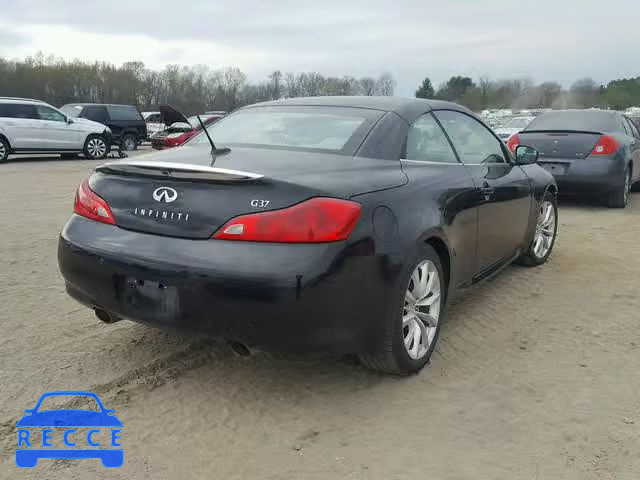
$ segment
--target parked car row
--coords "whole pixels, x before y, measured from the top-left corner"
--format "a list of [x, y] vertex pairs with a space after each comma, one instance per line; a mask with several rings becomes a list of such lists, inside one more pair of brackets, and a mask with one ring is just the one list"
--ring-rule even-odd
[[135, 106], [123, 105], [85, 104], [68, 104], [58, 109], [53, 106], [39, 100], [11, 97], [0, 97], [0, 162], [5, 161], [10, 154], [32, 153], [51, 154], [61, 154], [64, 158], [80, 154], [90, 159], [100, 159], [105, 157], [114, 145], [123, 150], [136, 148], [137, 144], [146, 137], [146, 124]]
[[75, 118], [66, 114], [52, 106], [38, 100], [7, 97], [0, 97], [0, 162], [5, 161], [11, 153], [53, 153], [65, 156], [83, 153], [87, 158], [96, 159], [104, 158], [108, 154], [114, 139], [112, 130], [104, 124], [84, 118]]
[[[154, 149], [165, 149], [183, 144], [201, 130], [197, 116], [188, 117], [169, 106], [161, 106], [157, 112], [140, 112], [135, 106], [127, 105], [84, 103], [73, 103], [57, 108], [39, 100], [13, 97], [0, 97], [0, 162], [5, 161], [10, 154], [36, 153], [47, 154], [59, 154], [66, 159], [82, 153], [88, 159], [100, 159], [106, 157], [114, 145], [121, 151], [136, 149], [142, 142], [150, 140]], [[224, 116], [227, 112], [207, 112], [199, 116], [205, 124], [209, 125]]]

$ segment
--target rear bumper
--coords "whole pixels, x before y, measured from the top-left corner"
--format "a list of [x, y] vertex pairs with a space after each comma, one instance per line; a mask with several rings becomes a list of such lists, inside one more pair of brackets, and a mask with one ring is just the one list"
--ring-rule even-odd
[[618, 159], [609, 157], [599, 158], [591, 156], [584, 159], [547, 158], [540, 160], [539, 164], [553, 175], [557, 183], [560, 194], [599, 195], [608, 193], [620, 187], [624, 181], [624, 163]]
[[132, 232], [73, 215], [61, 233], [58, 254], [59, 264], [69, 295], [89, 308], [101, 308], [123, 318], [164, 328], [188, 330], [235, 340], [266, 349], [305, 353], [314, 352], [356, 353], [373, 349], [381, 331], [396, 281], [388, 257], [375, 256], [361, 248], [347, 247], [344, 243], [295, 245], [183, 239]]

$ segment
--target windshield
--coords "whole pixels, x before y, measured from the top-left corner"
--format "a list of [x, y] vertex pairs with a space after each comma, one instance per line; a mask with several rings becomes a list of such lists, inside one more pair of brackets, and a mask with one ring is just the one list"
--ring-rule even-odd
[[[240, 110], [216, 122], [207, 129], [217, 147], [226, 146], [230, 147], [237, 146], [327, 151], [348, 154], [353, 154], [362, 142], [376, 120], [382, 115], [381, 111], [356, 108], [328, 107], [275, 106], [271, 107], [257, 107]], [[206, 144], [209, 140], [201, 133], [188, 144]]]
[[525, 128], [531, 121], [531, 119], [526, 117], [516, 117], [518, 118], [513, 118], [503, 125], [504, 128]]
[[65, 105], [60, 108], [60, 112], [61, 111], [69, 117], [75, 118], [79, 115], [82, 110], [83, 106], [81, 105]]

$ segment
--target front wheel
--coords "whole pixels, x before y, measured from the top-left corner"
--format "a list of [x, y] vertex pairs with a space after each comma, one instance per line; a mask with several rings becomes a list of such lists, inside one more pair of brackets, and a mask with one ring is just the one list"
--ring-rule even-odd
[[624, 179], [621, 186], [616, 190], [610, 193], [608, 197], [608, 208], [625, 208], [628, 202], [629, 197], [631, 189], [631, 170], [627, 168]]
[[407, 375], [417, 373], [426, 365], [435, 347], [443, 318], [446, 296], [446, 285], [439, 256], [431, 246], [424, 244], [403, 270], [402, 290], [398, 293], [396, 303], [385, 322], [384, 337], [377, 352], [361, 356], [362, 362], [371, 369], [381, 372], [398, 375]]
[[108, 147], [106, 141], [103, 136], [97, 135], [90, 135], [87, 139], [85, 143], [84, 150], [84, 154], [87, 159], [95, 160], [96, 159], [103, 159], [107, 155], [108, 151]]
[[550, 255], [556, 240], [558, 219], [557, 199], [552, 193], [547, 192], [540, 204], [538, 214], [535, 232], [532, 240], [526, 252], [518, 259], [518, 263], [527, 266], [537, 266], [546, 262]]

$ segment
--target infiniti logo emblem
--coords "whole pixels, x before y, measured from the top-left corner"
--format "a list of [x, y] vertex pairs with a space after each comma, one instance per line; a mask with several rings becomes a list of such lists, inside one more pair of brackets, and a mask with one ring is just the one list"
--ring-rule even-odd
[[153, 191], [153, 199], [159, 202], [171, 203], [176, 200], [178, 195], [177, 191], [169, 187], [160, 187]]

